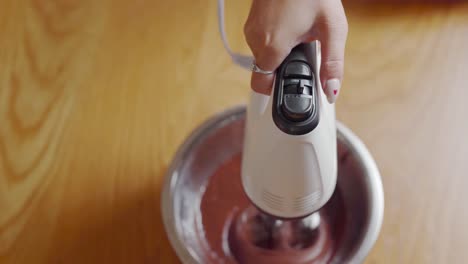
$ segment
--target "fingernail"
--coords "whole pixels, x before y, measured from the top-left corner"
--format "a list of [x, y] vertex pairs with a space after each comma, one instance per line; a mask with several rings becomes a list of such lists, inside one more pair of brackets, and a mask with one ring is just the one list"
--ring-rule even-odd
[[338, 96], [340, 89], [340, 81], [337, 79], [331, 79], [326, 81], [325, 88], [326, 93], [329, 103], [335, 103], [336, 99]]

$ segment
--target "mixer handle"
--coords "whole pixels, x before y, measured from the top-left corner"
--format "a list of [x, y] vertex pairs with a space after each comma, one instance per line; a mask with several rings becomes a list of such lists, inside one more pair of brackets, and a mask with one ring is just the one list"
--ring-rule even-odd
[[316, 52], [316, 42], [300, 44], [294, 48], [277, 69], [275, 79], [273, 90], [272, 115], [274, 122], [279, 129], [288, 134], [293, 135], [303, 135], [308, 133], [317, 127], [320, 118], [319, 95], [317, 88], [317, 82], [313, 63]]

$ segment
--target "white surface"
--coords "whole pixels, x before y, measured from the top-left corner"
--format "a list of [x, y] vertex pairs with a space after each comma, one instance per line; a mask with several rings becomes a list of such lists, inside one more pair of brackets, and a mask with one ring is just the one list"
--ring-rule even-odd
[[272, 97], [264, 95], [251, 91], [251, 96], [247, 111], [247, 115], [244, 148], [242, 164], [242, 181], [244, 189], [251, 201], [264, 211], [279, 217], [289, 218], [307, 215], [321, 208], [329, 199], [333, 193], [336, 185], [337, 169], [337, 148], [335, 110], [333, 104], [329, 104], [321, 87], [319, 77], [320, 54], [317, 45], [311, 45], [316, 59], [313, 63], [319, 95], [320, 121], [317, 127], [307, 135], [295, 136], [284, 133], [275, 125], [272, 116]]

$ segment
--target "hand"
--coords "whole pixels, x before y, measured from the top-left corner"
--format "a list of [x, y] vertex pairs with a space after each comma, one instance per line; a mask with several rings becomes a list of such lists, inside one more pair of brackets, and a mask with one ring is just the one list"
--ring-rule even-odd
[[[321, 44], [322, 58], [320, 77], [324, 91], [330, 103], [334, 103], [339, 93], [343, 77], [344, 59], [344, 53], [348, 30], [348, 24], [342, 4], [340, 0], [253, 0], [249, 15], [244, 28], [244, 33], [248, 44], [253, 53], [257, 66], [264, 70], [273, 71], [277, 68], [295, 46], [301, 43], [319, 40]], [[251, 86], [256, 92], [270, 95], [273, 82], [274, 75], [261, 74], [253, 72], [251, 82]]]

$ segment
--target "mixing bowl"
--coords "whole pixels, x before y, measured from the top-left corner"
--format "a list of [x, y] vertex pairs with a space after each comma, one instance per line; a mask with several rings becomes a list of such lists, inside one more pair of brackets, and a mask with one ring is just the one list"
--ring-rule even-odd
[[[235, 263], [235, 258], [230, 255], [228, 242], [223, 242], [219, 246], [227, 256], [210, 256], [209, 248], [213, 246], [208, 243], [204, 237], [204, 231], [201, 223], [201, 200], [210, 178], [221, 165], [235, 155], [239, 155], [242, 151], [245, 116], [246, 111], [244, 105], [227, 110], [207, 120], [193, 132], [178, 150], [167, 172], [162, 194], [162, 212], [165, 229], [171, 244], [181, 261], [186, 264], [209, 263], [218, 258], [215, 262]], [[370, 153], [358, 137], [344, 125], [338, 121], [337, 126], [338, 153], [338, 181], [332, 200], [339, 196], [342, 201], [340, 208], [333, 208], [337, 203], [330, 202], [325, 205], [329, 211], [345, 209], [346, 213], [338, 212], [343, 223], [343, 230], [340, 234], [339, 244], [334, 253], [330, 263], [362, 263], [372, 248], [377, 239], [382, 224], [384, 207], [383, 189], [379, 171]], [[224, 258], [234, 260], [234, 262], [224, 262]]]

